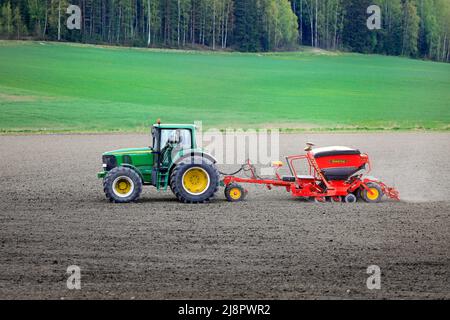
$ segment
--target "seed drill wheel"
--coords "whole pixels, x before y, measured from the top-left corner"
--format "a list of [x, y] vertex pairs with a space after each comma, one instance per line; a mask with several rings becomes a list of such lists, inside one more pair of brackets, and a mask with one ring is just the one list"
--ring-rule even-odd
[[368, 183], [367, 185], [369, 189], [370, 190], [362, 189], [360, 194], [363, 200], [369, 203], [376, 203], [380, 202], [384, 194], [383, 193], [382, 189], [378, 184], [374, 183]]
[[215, 165], [209, 160], [205, 158], [194, 157], [181, 161], [173, 170], [170, 177], [170, 186], [173, 192], [179, 201], [186, 203], [202, 203], [211, 199], [218, 190], [219, 184], [219, 174]]
[[349, 194], [344, 197], [344, 202], [347, 203], [356, 203], [357, 201], [357, 197], [352, 193]]
[[330, 197], [330, 201], [333, 203], [341, 203], [342, 201], [342, 197], [338, 196], [333, 196], [335, 197]]
[[246, 195], [246, 191], [244, 189], [241, 185], [234, 183], [232, 183], [225, 187], [225, 195], [226, 199], [230, 202], [234, 202], [243, 201]]
[[313, 200], [315, 203], [326, 203], [326, 197], [314, 197]]
[[138, 199], [142, 191], [142, 181], [140, 177], [136, 171], [130, 168], [124, 167], [117, 167], [109, 171], [103, 182], [104, 190], [106, 196], [111, 202], [122, 203], [126, 203], [134, 201]]

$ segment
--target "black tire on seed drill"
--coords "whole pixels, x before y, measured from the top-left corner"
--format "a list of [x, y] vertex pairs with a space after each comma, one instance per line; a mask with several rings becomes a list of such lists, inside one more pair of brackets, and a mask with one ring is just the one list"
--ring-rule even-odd
[[368, 191], [366, 189], [362, 188], [360, 192], [360, 195], [362, 199], [366, 202], [371, 203], [376, 203], [380, 202], [384, 194], [381, 187], [378, 184], [374, 183], [367, 183], [367, 185], [370, 189], [373, 188], [377, 190], [378, 192], [378, 197], [375, 199], [370, 199], [368, 195]]
[[[228, 185], [227, 185], [224, 191], [226, 199], [230, 202], [237, 202], [242, 201], [245, 199], [246, 193], [245, 189], [240, 185], [236, 183], [232, 183]], [[232, 193], [234, 189], [237, 189], [238, 191], [237, 196], [233, 197]]]
[[347, 203], [356, 203], [357, 201], [357, 196], [352, 193], [350, 193], [344, 197], [344, 202]]
[[[213, 162], [205, 158], [197, 157], [193, 157], [188, 159], [187, 159], [176, 165], [170, 176], [170, 186], [174, 194], [180, 202], [187, 203], [203, 203], [208, 201], [213, 198], [219, 187], [219, 173], [217, 168]], [[201, 168], [209, 175], [209, 186], [203, 193], [196, 195], [186, 191], [183, 185], [183, 174], [191, 168]]]
[[[124, 167], [116, 167], [108, 172], [108, 173], [104, 179], [103, 182], [104, 191], [106, 196], [109, 201], [117, 203], [127, 203], [135, 201], [138, 199], [142, 191], [142, 182], [141, 178], [138, 173], [134, 170], [130, 168]], [[125, 197], [121, 197], [115, 194], [113, 184], [116, 179], [122, 177], [126, 177], [130, 179], [134, 185], [133, 192], [129, 195]]]

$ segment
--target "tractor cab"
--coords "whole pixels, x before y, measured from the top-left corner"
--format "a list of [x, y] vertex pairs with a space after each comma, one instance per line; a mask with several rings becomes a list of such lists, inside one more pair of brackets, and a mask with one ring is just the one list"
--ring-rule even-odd
[[162, 186], [167, 186], [170, 173], [170, 169], [175, 159], [181, 155], [185, 151], [195, 149], [196, 145], [195, 136], [195, 125], [163, 124], [159, 122], [152, 127], [152, 147], [154, 158], [154, 162], [152, 172], [152, 180], [158, 189]]
[[152, 127], [152, 149], [155, 156], [155, 165], [169, 164], [172, 160], [174, 151], [178, 152], [184, 150], [194, 149], [196, 146], [194, 132], [194, 126], [184, 125], [165, 125], [157, 124]]

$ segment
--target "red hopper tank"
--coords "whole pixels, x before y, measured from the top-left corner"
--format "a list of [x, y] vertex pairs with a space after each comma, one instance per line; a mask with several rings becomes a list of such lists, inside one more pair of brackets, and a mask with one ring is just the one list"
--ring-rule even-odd
[[364, 169], [369, 160], [368, 156], [366, 154], [362, 154], [359, 150], [346, 147], [335, 146], [333, 147], [327, 147], [314, 149], [308, 153], [313, 156], [319, 168], [327, 180], [346, 180], [359, 171]]

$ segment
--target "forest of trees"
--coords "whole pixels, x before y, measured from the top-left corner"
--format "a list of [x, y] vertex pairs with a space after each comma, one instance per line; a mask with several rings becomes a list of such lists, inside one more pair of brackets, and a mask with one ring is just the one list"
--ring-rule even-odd
[[[153, 47], [188, 48], [202, 48], [215, 50], [264, 51], [291, 50], [303, 45], [332, 50], [345, 50], [357, 52], [407, 56], [449, 62], [450, 56], [450, 0], [69, 0], [0, 0], [0, 39], [28, 39], [83, 42], [87, 43]], [[82, 12], [81, 30], [70, 30], [66, 27], [67, 7], [71, 4], [79, 6]], [[381, 8], [382, 28], [378, 30], [369, 30], [365, 24], [368, 18], [367, 7], [375, 4]]]

